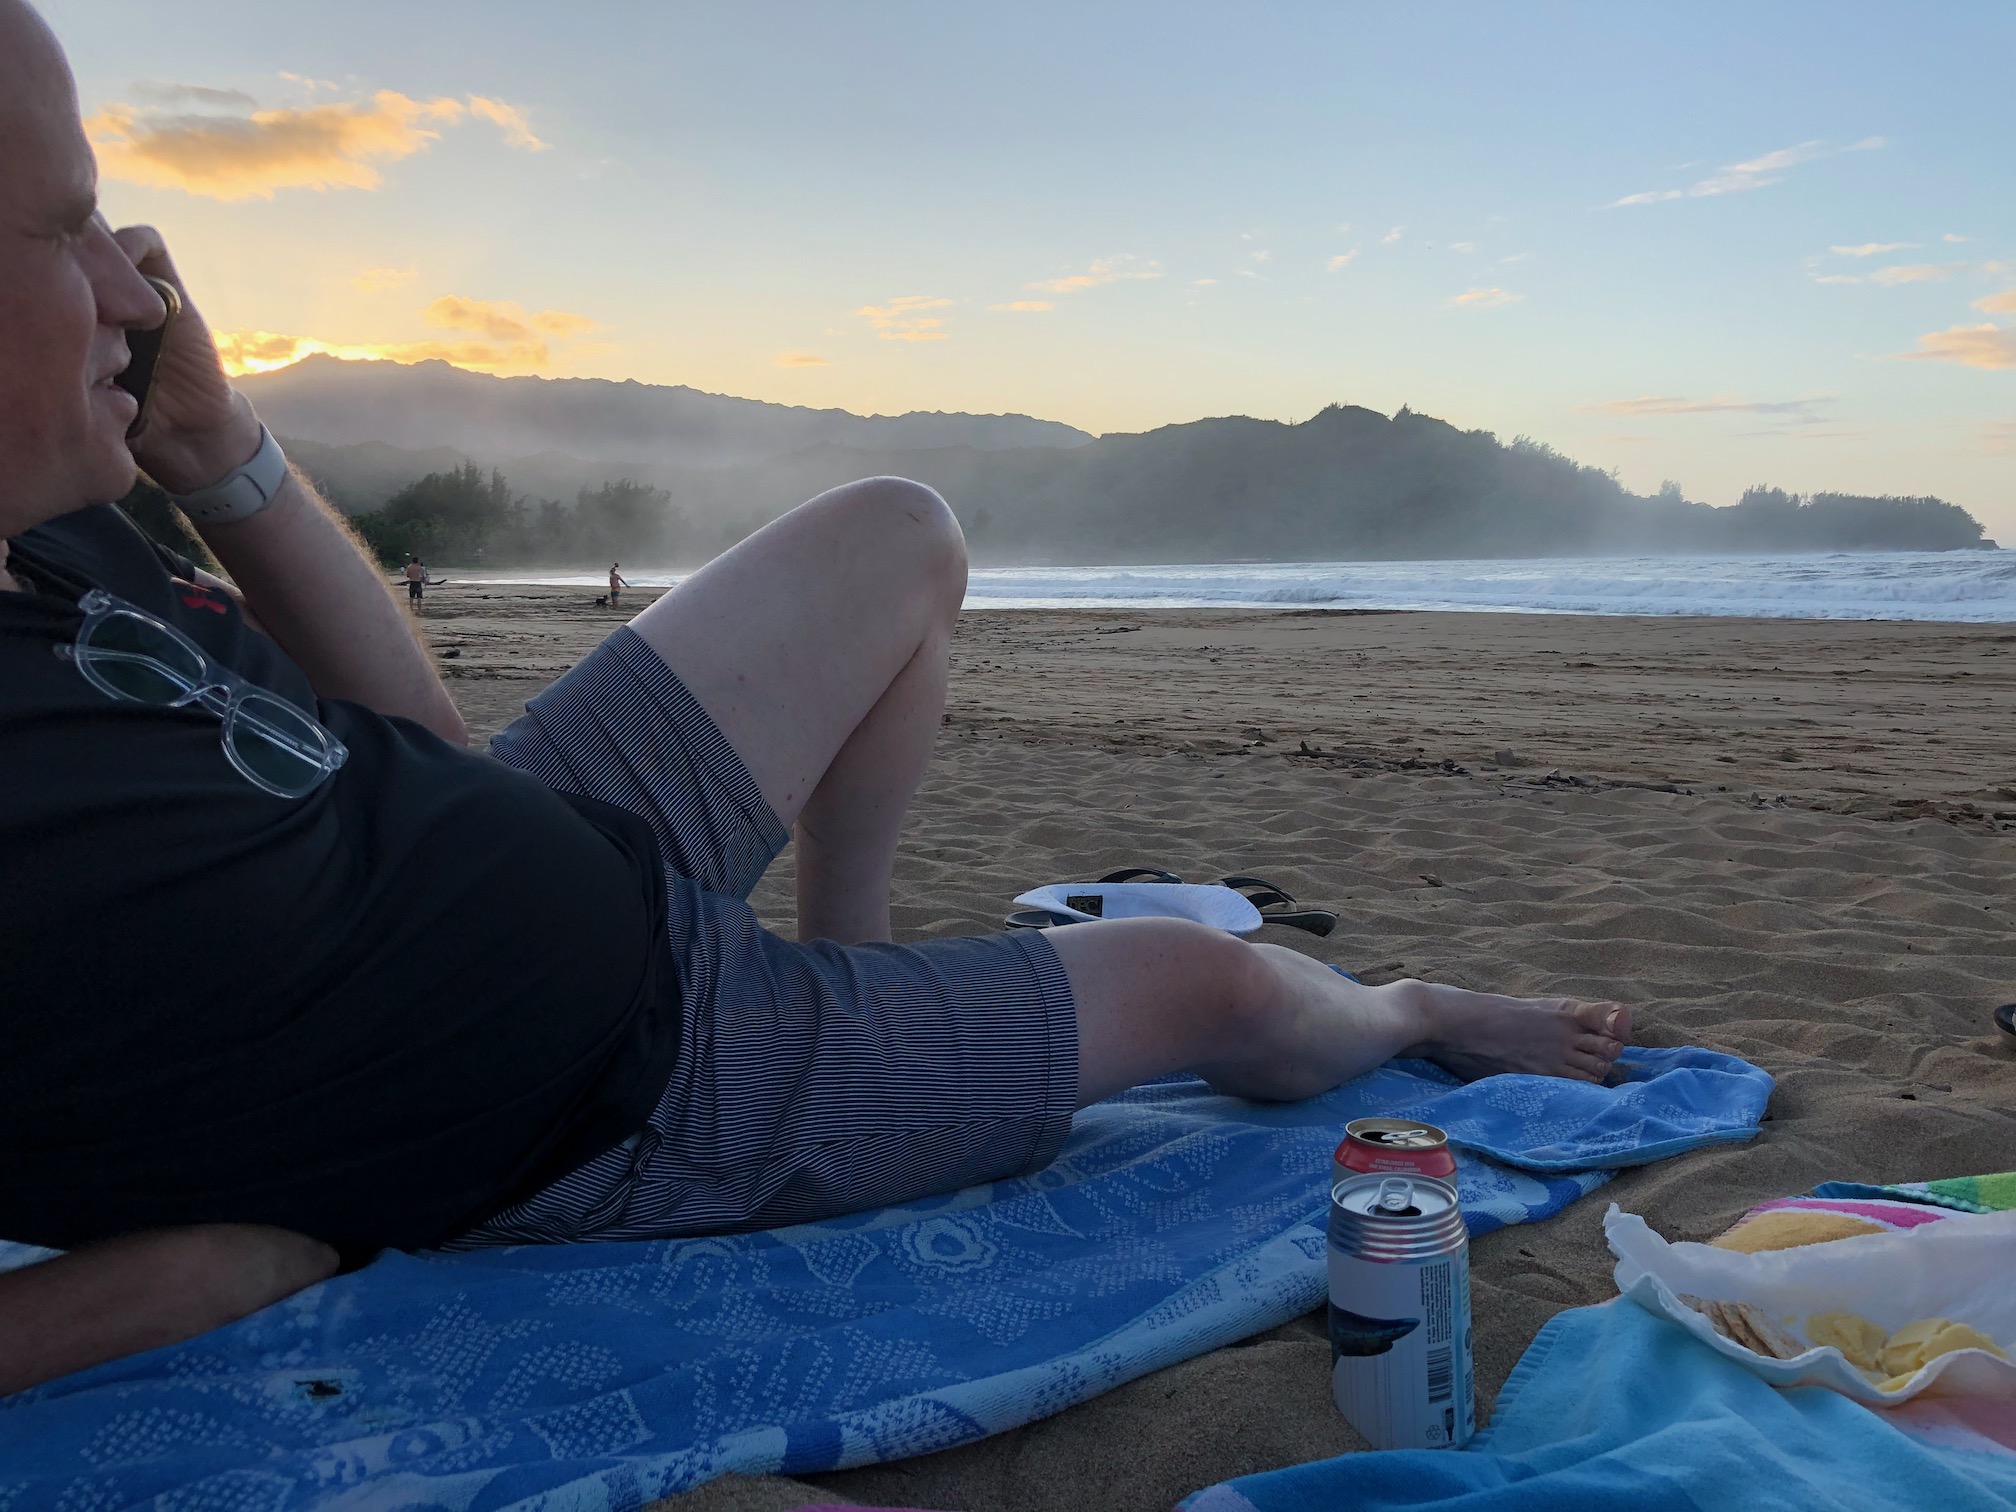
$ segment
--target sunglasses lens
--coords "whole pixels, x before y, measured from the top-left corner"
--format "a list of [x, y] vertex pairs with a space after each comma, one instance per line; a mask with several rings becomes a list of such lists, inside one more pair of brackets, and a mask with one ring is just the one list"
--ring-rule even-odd
[[251, 693], [236, 703], [226, 725], [226, 748], [238, 769], [260, 786], [280, 796], [297, 797], [310, 792], [337, 763], [332, 760], [332, 740], [324, 729], [288, 702], [263, 695]]
[[115, 696], [156, 705], [170, 705], [204, 683], [204, 670], [200, 656], [189, 647], [136, 615], [116, 611], [96, 623], [88, 639], [77, 647], [76, 658], [89, 677]]

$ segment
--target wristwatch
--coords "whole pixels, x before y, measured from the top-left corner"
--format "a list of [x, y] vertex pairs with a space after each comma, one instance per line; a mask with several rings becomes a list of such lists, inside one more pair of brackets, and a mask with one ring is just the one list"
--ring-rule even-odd
[[261, 425], [261, 444], [251, 459], [212, 484], [185, 495], [169, 494], [169, 498], [191, 521], [199, 526], [232, 523], [250, 518], [269, 505], [287, 476], [287, 459], [269, 429]]

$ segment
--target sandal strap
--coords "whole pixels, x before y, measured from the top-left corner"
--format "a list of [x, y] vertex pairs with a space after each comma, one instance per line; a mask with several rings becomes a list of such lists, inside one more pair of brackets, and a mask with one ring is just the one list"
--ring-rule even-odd
[[1240, 892], [1248, 898], [1260, 912], [1264, 923], [1279, 924], [1306, 931], [1319, 937], [1328, 936], [1338, 924], [1338, 914], [1327, 910], [1299, 908], [1293, 895], [1278, 885], [1259, 878], [1246, 875], [1234, 875], [1219, 879], [1219, 884]]
[[[1218, 884], [1243, 893], [1260, 908], [1279, 903], [1292, 904], [1297, 901], [1292, 895], [1278, 885], [1256, 877], [1236, 874], [1218, 879]], [[1255, 896], [1256, 892], [1268, 894], [1265, 898]]]
[[1009, 929], [1045, 929], [1076, 924], [1084, 921], [1044, 908], [1026, 908], [1009, 914], [1004, 920], [1004, 926]]

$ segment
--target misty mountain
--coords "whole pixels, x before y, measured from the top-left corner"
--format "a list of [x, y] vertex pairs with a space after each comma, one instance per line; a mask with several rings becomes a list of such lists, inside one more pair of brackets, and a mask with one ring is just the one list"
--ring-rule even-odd
[[585, 460], [612, 458], [635, 464], [688, 467], [739, 466], [826, 443], [890, 452], [961, 446], [987, 451], [1024, 447], [1067, 448], [1093, 439], [1074, 427], [1024, 416], [918, 412], [895, 416], [859, 416], [840, 409], [812, 409], [705, 393], [690, 388], [593, 379], [499, 378], [432, 361], [415, 364], [351, 361], [317, 354], [289, 367], [236, 380], [274, 433], [332, 445], [376, 444], [418, 450], [445, 448], [479, 459], [549, 451]]
[[1804, 498], [1770, 488], [1752, 488], [1736, 506], [1717, 508], [1685, 499], [1675, 486], [1649, 497], [1631, 494], [1610, 474], [1524, 438], [1509, 443], [1404, 409], [1391, 418], [1361, 407], [1333, 406], [1299, 425], [1234, 416], [1106, 437], [1075, 449], [986, 453], [964, 448], [899, 455], [822, 446], [729, 474], [658, 479], [698, 536], [714, 521], [735, 537], [805, 497], [849, 478], [895, 471], [935, 486], [952, 503], [979, 561], [1059, 564], [1266, 560], [1352, 560], [1959, 549], [1993, 545], [1967, 511], [1945, 501], [1818, 494]]
[[[264, 388], [247, 387], [296, 460], [350, 513], [369, 513], [400, 494], [400, 519], [427, 539], [484, 545], [484, 560], [589, 561], [620, 540], [626, 559], [661, 564], [700, 562], [811, 495], [862, 475], [903, 474], [939, 489], [963, 522], [977, 561], [1000, 564], [1393, 559], [1960, 549], [1993, 546], [1967, 511], [1940, 499], [1790, 493], [1760, 485], [1730, 508], [1687, 501], [1673, 484], [1652, 496], [1632, 495], [1611, 475], [1523, 437], [1509, 443], [1404, 409], [1394, 416], [1337, 404], [1298, 424], [1231, 416], [1094, 439], [1059, 426], [1069, 445], [915, 444], [931, 425], [975, 428], [994, 440], [1046, 423], [1009, 417], [915, 415], [885, 422], [628, 384], [520, 390], [432, 363], [423, 377], [471, 401], [525, 393], [546, 406], [539, 428], [515, 429], [481, 413], [447, 426], [451, 441], [408, 413], [368, 442], [330, 444], [342, 431], [325, 415], [321, 441], [298, 437]], [[671, 405], [664, 412], [742, 417], [770, 437], [831, 417], [884, 429], [877, 444], [820, 440], [783, 450], [726, 461], [729, 445], [589, 441], [624, 429], [601, 420], [566, 432], [560, 414], [593, 393]], [[425, 536], [428, 500], [454, 494], [408, 487], [473, 464], [500, 471], [518, 514], [461, 518], [445, 535]], [[383, 379], [388, 394], [404, 393], [415, 369], [383, 364], [331, 364], [305, 391], [353, 393], [352, 422], [396, 406], [370, 392]], [[633, 484], [661, 502], [643, 515], [626, 503], [627, 536], [613, 536], [606, 504], [616, 483]], [[508, 442], [463, 444], [487, 428], [508, 431]], [[391, 439], [419, 435], [431, 442], [424, 449]]]

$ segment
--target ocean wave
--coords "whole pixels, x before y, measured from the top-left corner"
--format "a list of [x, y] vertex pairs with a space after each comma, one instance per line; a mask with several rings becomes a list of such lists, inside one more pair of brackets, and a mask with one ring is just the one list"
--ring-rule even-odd
[[1305, 607], [1549, 613], [1911, 619], [2016, 622], [2016, 563], [2002, 553], [1896, 554], [1811, 557], [1700, 559], [1669, 558], [1285, 564], [1239, 564], [1109, 568], [1034, 568], [974, 570], [967, 599], [973, 607]]
[[[1191, 564], [1156, 566], [977, 568], [970, 574], [967, 604], [973, 608], [1342, 608], [1609, 615], [1715, 616], [2016, 622], [2016, 552], [1952, 552], [1770, 557], [1475, 560], [1408, 562]], [[477, 579], [602, 589], [603, 574], [479, 573]], [[683, 573], [638, 571], [632, 579], [640, 587], [672, 587]]]

